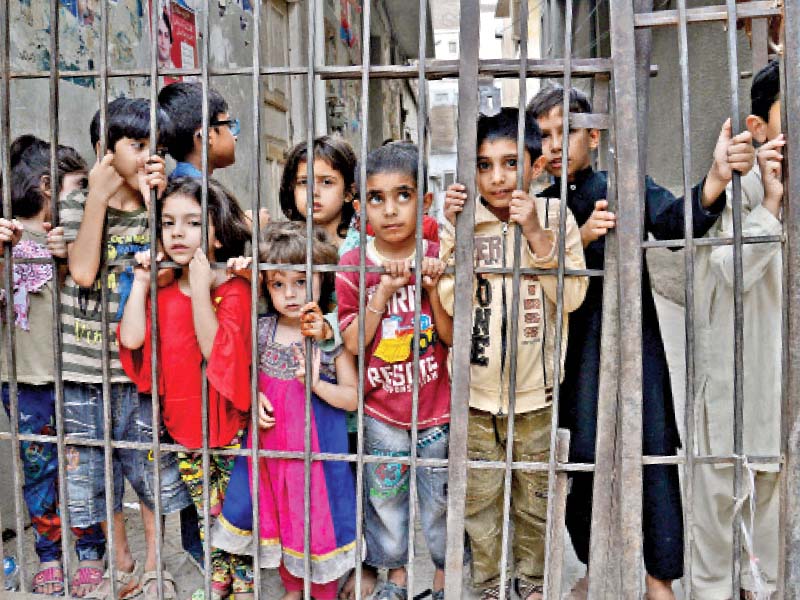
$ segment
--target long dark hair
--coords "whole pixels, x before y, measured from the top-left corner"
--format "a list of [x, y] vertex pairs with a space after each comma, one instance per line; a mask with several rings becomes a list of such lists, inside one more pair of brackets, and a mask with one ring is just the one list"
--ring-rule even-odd
[[[251, 234], [250, 223], [233, 194], [220, 183], [212, 178], [208, 180], [208, 212], [215, 230], [214, 234], [216, 239], [220, 244], [220, 248], [215, 249], [215, 261], [224, 262], [230, 258], [244, 255], [247, 242], [251, 240]], [[202, 185], [201, 180], [191, 177], [180, 177], [171, 181], [167, 186], [158, 203], [158, 212], [157, 219], [159, 240], [161, 236], [161, 211], [166, 200], [170, 196], [176, 194], [183, 194], [194, 198], [198, 204], [202, 206]]]
[[[314, 158], [323, 160], [340, 173], [344, 181], [345, 192], [354, 195], [355, 172], [357, 161], [355, 154], [351, 145], [345, 139], [335, 136], [322, 136], [314, 139]], [[292, 148], [289, 154], [283, 171], [279, 194], [280, 206], [285, 216], [291, 221], [304, 221], [306, 217], [297, 210], [294, 194], [298, 169], [300, 164], [309, 161], [306, 142], [301, 142]], [[353, 202], [345, 202], [342, 207], [340, 222], [337, 228], [337, 234], [342, 238], [346, 237], [354, 212]]]

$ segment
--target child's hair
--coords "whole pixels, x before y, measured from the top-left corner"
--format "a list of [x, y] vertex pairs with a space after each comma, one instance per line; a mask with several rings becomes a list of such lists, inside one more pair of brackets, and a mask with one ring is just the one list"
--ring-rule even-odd
[[[169, 120], [169, 125], [163, 135], [163, 141], [170, 155], [177, 161], [183, 161], [193, 151], [195, 134], [202, 125], [202, 109], [203, 97], [202, 84], [195, 82], [176, 82], [166, 86], [159, 92], [158, 99], [159, 106], [164, 110]], [[220, 93], [214, 89], [208, 88], [208, 110], [210, 122], [221, 114], [228, 112], [228, 104]]]
[[[322, 160], [329, 164], [332, 169], [340, 173], [343, 179], [345, 192], [354, 193], [355, 173], [357, 161], [356, 156], [351, 145], [345, 139], [335, 136], [322, 136], [314, 140], [314, 158]], [[302, 142], [293, 147], [287, 157], [281, 180], [279, 198], [281, 208], [285, 216], [291, 221], [304, 221], [306, 217], [297, 210], [294, 194], [298, 169], [300, 164], [308, 160], [307, 144]], [[342, 207], [340, 222], [336, 230], [340, 237], [345, 237], [354, 213], [353, 202], [345, 202]]]
[[[130, 98], [120, 97], [109, 103], [107, 109], [107, 128], [106, 147], [108, 151], [113, 151], [117, 142], [124, 137], [132, 139], [141, 139], [148, 138], [150, 134], [150, 104], [148, 100], [141, 98]], [[101, 137], [100, 124], [100, 111], [98, 110], [93, 117], [90, 127], [91, 147], [95, 148]], [[168, 119], [163, 110], [156, 106], [156, 124], [160, 137]]]
[[765, 121], [769, 121], [769, 112], [774, 103], [780, 99], [780, 71], [779, 62], [773, 59], [754, 76], [751, 87], [751, 113], [761, 118]]
[[[215, 249], [215, 261], [224, 262], [230, 258], [244, 255], [247, 242], [251, 240], [251, 234], [250, 223], [233, 194], [217, 181], [209, 178], [208, 185], [207, 207], [216, 240], [220, 243], [220, 248]], [[158, 236], [161, 237], [160, 213], [168, 197], [175, 194], [183, 194], [194, 198], [198, 204], [202, 206], [202, 183], [200, 179], [189, 177], [179, 177], [169, 182], [157, 204], [158, 210], [157, 220], [158, 226]]]
[[[517, 108], [511, 107], [503, 107], [499, 112], [491, 116], [482, 114], [478, 117], [477, 128], [477, 148], [487, 141], [504, 140], [517, 141], [519, 112]], [[542, 155], [541, 131], [534, 117], [526, 110], [525, 117], [524, 144], [532, 162]]]
[[418, 176], [418, 163], [419, 155], [417, 146], [413, 142], [401, 141], [389, 142], [369, 152], [366, 158], [366, 178], [385, 173], [399, 173], [409, 176], [416, 183]]
[[[42, 178], [50, 176], [50, 144], [32, 135], [22, 135], [15, 139], [10, 147], [12, 213], [14, 217], [29, 218], [38, 214], [42, 209], [46, 200], [41, 188]], [[84, 160], [74, 148], [59, 145], [56, 155], [58, 186], [62, 184], [65, 175], [77, 172], [86, 172], [88, 168]]]
[[[539, 91], [531, 100], [527, 106], [526, 112], [535, 118], [543, 116], [550, 112], [554, 108], [563, 106], [564, 96], [564, 88], [559, 85], [553, 85]], [[587, 95], [579, 89], [572, 87], [569, 92], [569, 111], [575, 113], [592, 113], [592, 108], [591, 103]]]
[[[268, 223], [261, 231], [261, 241], [259, 247], [259, 262], [271, 264], [301, 265], [305, 264], [307, 245], [306, 224], [296, 221]], [[321, 228], [314, 227], [314, 238], [312, 242], [312, 264], [317, 265], [334, 265], [338, 263], [338, 251]], [[324, 309], [331, 300], [335, 289], [335, 272], [322, 272], [321, 277], [321, 289], [319, 305]], [[269, 310], [275, 311], [265, 286], [264, 294]]]

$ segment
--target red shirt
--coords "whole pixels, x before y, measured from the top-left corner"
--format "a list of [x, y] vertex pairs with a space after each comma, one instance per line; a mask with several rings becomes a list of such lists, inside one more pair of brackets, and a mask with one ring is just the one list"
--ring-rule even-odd
[[[226, 446], [245, 425], [250, 406], [251, 322], [251, 294], [249, 282], [235, 276], [212, 291], [212, 297], [218, 324], [211, 355], [207, 361], [209, 434], [209, 447]], [[158, 370], [159, 392], [162, 402], [162, 418], [171, 438], [190, 449], [202, 447], [201, 398], [201, 368], [202, 354], [194, 329], [191, 298], [183, 293], [177, 281], [158, 290], [159, 352]], [[142, 348], [133, 351], [120, 345], [120, 356], [124, 370], [142, 393], [151, 390], [150, 345], [151, 311], [148, 297], [145, 341]]]
[[[411, 429], [413, 378], [413, 338], [415, 279], [414, 274], [408, 284], [396, 292], [386, 307], [386, 311], [372, 341], [366, 348], [365, 391], [365, 413], [391, 426], [406, 429]], [[420, 375], [418, 417], [418, 428], [423, 429], [449, 422], [450, 386], [447, 364], [447, 349], [437, 336], [428, 294], [423, 290], [420, 312]], [[358, 288], [359, 274], [355, 272], [339, 272], [336, 276], [336, 289], [340, 329], [344, 331], [359, 315]], [[366, 290], [368, 302], [380, 283], [380, 273], [366, 273]], [[358, 265], [360, 249], [353, 249], [340, 258], [340, 265]], [[380, 264], [381, 258], [375, 253], [374, 242], [367, 245], [366, 264], [372, 266]], [[438, 257], [438, 244], [426, 241], [425, 257]]]

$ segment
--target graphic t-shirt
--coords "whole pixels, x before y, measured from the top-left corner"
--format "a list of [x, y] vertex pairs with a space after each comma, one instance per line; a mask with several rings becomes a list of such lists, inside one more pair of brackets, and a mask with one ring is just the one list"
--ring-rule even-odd
[[[226, 446], [245, 425], [251, 404], [250, 381], [251, 350], [250, 287], [246, 280], [235, 276], [210, 292], [219, 325], [206, 369], [208, 383], [209, 447]], [[159, 356], [158, 360], [159, 394], [162, 400], [162, 418], [171, 438], [190, 449], [202, 447], [201, 397], [202, 353], [195, 333], [191, 298], [181, 291], [177, 280], [158, 290]], [[142, 348], [132, 351], [122, 346], [120, 354], [125, 371], [141, 392], [150, 392], [152, 384], [150, 332], [151, 328], [151, 309], [148, 297], [145, 342]]]
[[[63, 344], [63, 377], [65, 381], [84, 383], [101, 383], [103, 378], [102, 357], [102, 342], [103, 338], [102, 317], [101, 278], [100, 267], [92, 287], [84, 288], [77, 285], [71, 275], [67, 276], [62, 292], [60, 313]], [[101, 253], [101, 263], [134, 258], [135, 253], [149, 249], [148, 213], [143, 204], [140, 209], [133, 211], [123, 211], [112, 208], [107, 208], [107, 227], [105, 237], [105, 247]], [[109, 265], [106, 283], [109, 351], [111, 383], [128, 382], [120, 362], [116, 331], [133, 282], [133, 265]], [[83, 218], [86, 199], [86, 190], [75, 190], [59, 202], [60, 216], [66, 242], [71, 243], [75, 241]]]
[[[366, 348], [365, 395], [365, 413], [392, 426], [407, 429], [411, 428], [413, 380], [413, 343], [416, 278], [413, 274], [408, 284], [396, 291], [386, 307], [386, 311], [372, 341]], [[420, 312], [420, 363], [418, 428], [422, 429], [449, 422], [450, 386], [447, 364], [447, 349], [438, 337], [427, 293], [423, 291]], [[359, 309], [358, 292], [359, 273], [355, 272], [339, 272], [336, 276], [336, 287], [340, 328], [343, 332], [358, 316]], [[381, 274], [367, 272], [366, 277], [367, 302], [372, 298], [380, 282]], [[367, 246], [366, 261], [367, 266], [381, 265], [383, 261], [371, 241]], [[359, 250], [355, 249], [342, 256], [339, 265], [359, 265]], [[438, 243], [425, 242], [425, 257], [438, 257]]]

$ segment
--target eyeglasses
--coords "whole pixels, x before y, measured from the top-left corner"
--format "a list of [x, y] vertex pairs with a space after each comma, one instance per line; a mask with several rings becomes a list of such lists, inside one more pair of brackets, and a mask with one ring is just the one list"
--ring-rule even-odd
[[230, 129], [232, 136], [238, 136], [241, 131], [241, 127], [239, 119], [229, 119], [227, 120], [218, 120], [212, 121], [209, 125], [214, 127], [227, 125]]

